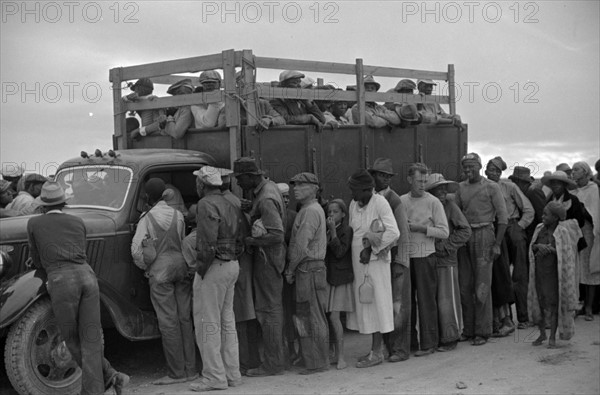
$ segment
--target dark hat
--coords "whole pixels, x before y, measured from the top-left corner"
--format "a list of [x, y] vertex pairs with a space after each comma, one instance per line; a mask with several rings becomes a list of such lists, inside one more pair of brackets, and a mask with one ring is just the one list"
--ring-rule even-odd
[[554, 172], [549, 176], [546, 176], [542, 177], [541, 181], [543, 185], [549, 186], [550, 181], [555, 180], [563, 182], [567, 187], [571, 187], [573, 188], [577, 187], [577, 185], [574, 181], [569, 178], [567, 174], [563, 171], [558, 170]]
[[248, 174], [261, 175], [265, 173], [258, 168], [255, 158], [249, 157], [242, 157], [234, 161], [233, 175], [236, 177], [243, 174]]
[[363, 85], [369, 84], [373, 84], [376, 85], [377, 92], [380, 89], [381, 85], [377, 82], [375, 80], [373, 76], [372, 75], [368, 75], [364, 77], [363, 81]]
[[571, 172], [572, 170], [570, 166], [566, 163], [560, 163], [560, 164], [556, 166], [556, 170], [562, 171], [566, 173]]
[[201, 84], [205, 82], [221, 82], [222, 80], [221, 76], [219, 72], [215, 70], [208, 70], [202, 72], [199, 77], [199, 83]]
[[453, 193], [458, 189], [458, 183], [454, 181], [449, 181], [444, 178], [442, 174], [438, 173], [433, 173], [428, 176], [427, 184], [424, 187], [425, 191], [429, 191], [439, 186], [444, 185], [448, 185], [448, 192]]
[[353, 174], [348, 180], [348, 187], [355, 189], [369, 189], [375, 187], [375, 182], [373, 178], [366, 169], [360, 169]]
[[145, 183], [144, 188], [145, 191], [151, 199], [156, 200], [160, 199], [166, 188], [165, 182], [159, 178], [151, 178]]
[[48, 181], [49, 180], [45, 177], [39, 174], [29, 174], [24, 176], [24, 184], [28, 185], [42, 183], [42, 184]]
[[394, 173], [391, 159], [387, 158], [377, 158], [374, 163], [372, 167], [367, 170], [370, 172], [379, 172], [392, 175], [397, 175], [397, 173]]
[[315, 174], [307, 172], [303, 172], [298, 174], [297, 174], [291, 178], [289, 182], [291, 185], [300, 184], [306, 184], [304, 183], [319, 185], [319, 182], [317, 177]]
[[357, 90], [357, 86], [355, 85], [347, 85], [346, 87], [346, 91], [355, 91]]
[[127, 117], [126, 120], [126, 132], [129, 133], [134, 130], [139, 128], [140, 126], [140, 124], [137, 118], [133, 117]]
[[474, 161], [480, 164], [481, 166], [481, 160], [480, 156], [476, 153], [467, 153], [461, 160], [461, 164], [462, 166], [465, 161]]
[[61, 204], [66, 202], [67, 200], [64, 190], [58, 182], [50, 181], [46, 181], [42, 187], [40, 195], [34, 200], [38, 205], [45, 206], [49, 206]]
[[192, 91], [194, 91], [194, 87], [192, 83], [191, 79], [187, 78], [179, 81], [169, 87], [167, 91], [167, 94], [173, 95], [180, 87], [187, 87]]
[[489, 165], [490, 163], [501, 171], [503, 171], [507, 169], [507, 166], [504, 160], [499, 156], [497, 156], [489, 161], [488, 164]]
[[418, 121], [419, 117], [419, 115], [417, 107], [415, 104], [409, 104], [405, 103], [400, 106], [396, 106], [397, 112], [398, 114], [401, 119], [405, 121]]
[[530, 174], [532, 173], [528, 167], [520, 166], [515, 166], [513, 170], [513, 174], [507, 177], [512, 180], [520, 180], [524, 181], [529, 182], [531, 183], [534, 179]]
[[134, 88], [139, 87], [146, 87], [152, 90], [154, 89], [154, 86], [152, 81], [148, 78], [140, 78], [129, 88], [132, 90], [134, 90]]
[[394, 89], [395, 91], [399, 91], [402, 89], [409, 89], [413, 90], [417, 87], [414, 81], [413, 81], [409, 79], [403, 79], [399, 81]]

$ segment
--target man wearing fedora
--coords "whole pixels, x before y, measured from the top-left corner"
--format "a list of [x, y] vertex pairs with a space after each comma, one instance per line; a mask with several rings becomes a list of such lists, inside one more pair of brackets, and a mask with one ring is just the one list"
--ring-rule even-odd
[[103, 356], [102, 331], [100, 316], [100, 301], [98, 283], [94, 272], [87, 262], [86, 251], [86, 228], [82, 219], [62, 212], [67, 200], [63, 189], [58, 182], [47, 181], [42, 187], [40, 195], [35, 201], [44, 208], [45, 215], [31, 217], [27, 224], [30, 256], [35, 267], [44, 270], [47, 274], [47, 288], [51, 301], [53, 311], [63, 339], [72, 356], [82, 369], [82, 394], [102, 394], [112, 386], [117, 394], [121, 394], [123, 387], [129, 383], [129, 376], [116, 371]]
[[438, 281], [437, 286], [439, 345], [436, 351], [445, 352], [455, 349], [463, 328], [463, 322], [458, 274], [458, 263], [457, 252], [469, 239], [472, 233], [468, 222], [464, 215], [455, 203], [446, 197], [448, 192], [453, 193], [458, 189], [458, 183], [445, 180], [442, 174], [434, 173], [429, 176], [424, 189], [438, 199], [442, 204], [448, 221], [449, 235], [447, 239], [435, 239], [435, 256]]
[[[189, 105], [170, 108], [166, 110], [166, 117], [164, 120], [161, 118], [151, 124], [132, 131], [130, 137], [135, 139], [149, 135], [160, 133], [162, 135], [168, 135], [176, 139], [182, 138], [190, 127], [193, 125], [194, 119]], [[179, 81], [168, 88], [167, 93], [174, 96], [189, 94], [193, 93], [194, 89], [191, 79], [187, 78]]]
[[262, 328], [264, 351], [262, 365], [255, 369], [249, 369], [245, 374], [256, 377], [283, 374], [285, 366], [284, 361], [283, 330], [283, 312], [282, 299], [283, 279], [282, 275], [285, 264], [285, 244], [286, 208], [281, 194], [276, 184], [264, 177], [263, 171], [259, 169], [254, 158], [248, 157], [241, 157], [234, 162], [234, 174], [240, 187], [246, 192], [253, 195], [249, 214], [252, 226], [259, 218], [267, 233], [259, 237], [246, 237], [245, 241], [246, 247], [253, 250], [254, 260], [254, 276], [253, 281], [255, 293], [255, 302], [256, 316]]
[[[294, 125], [313, 124], [317, 129], [317, 131], [321, 131], [326, 121], [323, 114], [316, 104], [312, 101], [304, 99], [284, 99], [279, 98], [271, 100], [271, 104], [274, 110], [283, 116], [287, 124]], [[306, 76], [298, 71], [290, 70], [285, 70], [280, 73], [279, 78], [279, 87], [293, 89], [301, 89], [301, 80]]]
[[[370, 101], [365, 103], [365, 121], [367, 126], [374, 128], [381, 128], [391, 126], [396, 126], [400, 125], [400, 119], [397, 113], [389, 110], [385, 107], [375, 102]], [[376, 92], [380, 89], [381, 85], [376, 81], [372, 75], [368, 75], [364, 77], [363, 81], [365, 92]], [[360, 120], [357, 103], [351, 109], [352, 117], [354, 124], [359, 124]]]
[[[422, 115], [420, 114], [416, 105], [411, 103], [386, 102], [384, 106], [388, 109], [397, 113], [401, 120], [400, 127], [404, 128], [408, 126], [421, 124], [422, 120]], [[399, 93], [407, 95], [412, 95], [416, 86], [415, 82], [409, 79], [403, 79], [398, 82], [395, 88], [391, 88], [387, 92]]]
[[375, 182], [375, 192], [386, 198], [393, 212], [400, 234], [397, 244], [391, 249], [392, 293], [394, 309], [394, 330], [382, 336], [389, 353], [388, 361], [393, 362], [403, 361], [409, 358], [410, 352], [411, 320], [411, 301], [410, 260], [408, 254], [410, 230], [408, 224], [406, 210], [399, 196], [390, 186], [391, 180], [396, 174], [393, 170], [392, 161], [388, 158], [377, 158], [372, 167], [368, 170]]
[[[198, 129], [207, 128], [212, 128], [218, 126], [219, 115], [225, 107], [225, 102], [215, 102], [213, 103], [198, 104], [190, 106], [190, 108], [194, 118], [194, 127]], [[220, 90], [222, 78], [219, 72], [215, 70], [208, 70], [201, 73], [199, 77], [199, 82], [202, 87], [202, 91], [207, 93]]]
[[[463, 334], [460, 340], [471, 340], [473, 345], [484, 345], [492, 334], [493, 324], [493, 312], [491, 288], [493, 261], [501, 254], [501, 246], [508, 220], [508, 216], [502, 192], [497, 184], [481, 176], [482, 165], [480, 156], [475, 153], [470, 153], [461, 158], [461, 166], [467, 180], [461, 182], [455, 197], [457, 205], [461, 208], [471, 227], [472, 234], [466, 246], [465, 255], [459, 258], [459, 278], [464, 326]], [[496, 221], [497, 229], [493, 228]]]
[[296, 200], [301, 206], [300, 211], [296, 215], [290, 238], [288, 253], [288, 265], [285, 271], [286, 281], [290, 284], [295, 282], [296, 305], [294, 317], [300, 340], [300, 348], [306, 369], [300, 374], [311, 374], [326, 371], [329, 367], [329, 333], [326, 313], [328, 298], [328, 288], [326, 278], [325, 258], [327, 245], [325, 213], [317, 200], [317, 192], [319, 188], [319, 182], [316, 175], [307, 172], [297, 174], [290, 180]]
[[196, 236], [197, 263], [193, 289], [194, 296], [193, 311], [197, 345], [200, 351], [203, 363], [201, 382], [191, 384], [190, 389], [199, 392], [224, 389], [241, 385], [238, 342], [234, 314], [234, 289], [240, 270], [237, 256], [242, 247], [239, 237], [240, 225], [243, 220], [241, 211], [225, 197], [220, 188], [222, 184], [222, 170], [209, 166], [204, 166], [195, 172], [197, 191], [200, 199], [197, 205], [197, 218], [202, 220], [197, 227]]

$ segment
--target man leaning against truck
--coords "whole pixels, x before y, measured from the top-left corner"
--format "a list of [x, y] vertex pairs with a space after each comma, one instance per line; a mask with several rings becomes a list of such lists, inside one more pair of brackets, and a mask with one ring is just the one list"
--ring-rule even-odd
[[256, 315], [262, 329], [264, 348], [264, 356], [261, 366], [255, 369], [249, 369], [246, 374], [254, 377], [284, 374], [283, 319], [283, 306], [282, 301], [283, 279], [282, 274], [285, 263], [285, 242], [284, 237], [286, 221], [286, 208], [282, 196], [274, 182], [264, 177], [263, 171], [259, 169], [254, 158], [243, 157], [234, 161], [234, 174], [240, 187], [245, 191], [252, 192], [254, 196], [249, 214], [253, 225], [260, 220], [267, 233], [259, 237], [246, 237], [245, 242], [246, 246], [254, 250], [254, 275], [255, 303]]

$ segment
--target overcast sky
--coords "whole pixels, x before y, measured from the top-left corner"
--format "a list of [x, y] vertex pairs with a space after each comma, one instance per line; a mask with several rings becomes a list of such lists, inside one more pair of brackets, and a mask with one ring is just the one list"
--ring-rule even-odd
[[[600, 80], [600, 1], [477, 2], [367, 1], [344, 2], [260, 1], [249, 3], [212, 1], [184, 2], [137, 1], [133, 2], [39, 2], [3, 1], [0, 38], [2, 95], [0, 120], [0, 162], [24, 164], [28, 172], [53, 173], [57, 164], [79, 154], [80, 150], [109, 149], [112, 143], [112, 94], [108, 77], [109, 68], [218, 53], [226, 49], [253, 49], [254, 55], [350, 63], [362, 57], [364, 64], [438, 71], [445, 71], [450, 63], [455, 65], [459, 94], [456, 110], [469, 125], [469, 151], [479, 152], [485, 161], [500, 154], [510, 167], [519, 164], [539, 169], [537, 176], [561, 162], [587, 161], [592, 167], [600, 155]], [[342, 87], [353, 82], [350, 76], [323, 76], [307, 73], [314, 78], [321, 77]], [[277, 80], [278, 70], [258, 72], [259, 81]], [[379, 77], [384, 92], [398, 81]]]

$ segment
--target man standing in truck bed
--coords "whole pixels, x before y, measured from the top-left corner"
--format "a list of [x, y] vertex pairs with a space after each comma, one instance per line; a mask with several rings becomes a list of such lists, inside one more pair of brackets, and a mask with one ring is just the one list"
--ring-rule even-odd
[[254, 377], [283, 374], [284, 368], [283, 326], [283, 310], [282, 301], [283, 279], [282, 274], [285, 262], [285, 243], [284, 238], [286, 219], [286, 208], [283, 202], [282, 196], [274, 182], [265, 178], [262, 171], [258, 167], [254, 158], [243, 157], [234, 161], [234, 174], [240, 187], [245, 191], [252, 191], [253, 199], [250, 211], [251, 223], [261, 221], [267, 233], [259, 237], [249, 237], [245, 239], [246, 246], [254, 249], [254, 279], [256, 316], [262, 328], [264, 351], [263, 361], [260, 367], [247, 370], [246, 375]]

